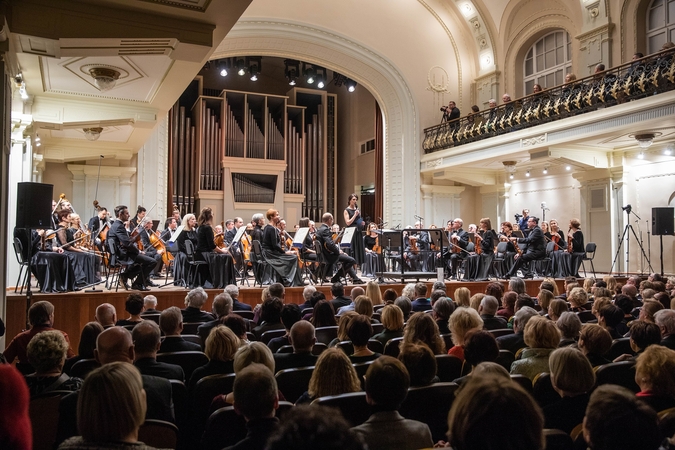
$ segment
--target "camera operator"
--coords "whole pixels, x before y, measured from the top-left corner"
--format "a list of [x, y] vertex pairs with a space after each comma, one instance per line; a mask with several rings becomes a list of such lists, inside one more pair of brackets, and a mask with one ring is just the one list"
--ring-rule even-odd
[[444, 106], [439, 109], [443, 112], [442, 122], [448, 122], [457, 119], [459, 119], [461, 114], [454, 101], [450, 101], [448, 106]]
[[515, 219], [519, 221], [518, 222], [519, 229], [522, 231], [524, 236], [527, 237], [530, 231], [528, 225], [529, 213], [529, 209], [523, 209], [522, 214], [522, 215], [516, 215], [516, 219], [518, 216], [522, 217], [519, 219], [521, 220]]

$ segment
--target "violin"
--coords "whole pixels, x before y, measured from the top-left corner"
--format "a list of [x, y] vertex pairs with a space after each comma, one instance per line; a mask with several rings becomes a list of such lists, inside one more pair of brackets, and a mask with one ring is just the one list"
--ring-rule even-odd
[[560, 237], [558, 233], [552, 234], [551, 241], [554, 242], [554, 246], [553, 251], [558, 251], [560, 248], [559, 244], [558, 244], [560, 240]]
[[475, 248], [475, 253], [479, 255], [482, 254], [482, 244], [481, 246], [482, 237], [480, 234], [476, 233], [475, 236], [475, 244], [474, 242]]
[[241, 238], [242, 252], [244, 259], [244, 261], [247, 261], [247, 265], [252, 265], [250, 258], [250, 253], [252, 245], [251, 238], [247, 233], [244, 233]]
[[382, 249], [380, 245], [379, 244], [379, 236], [380, 235], [376, 236], [375, 244], [373, 245], [372, 252], [379, 254], [380, 254], [382, 253]]
[[214, 243], [217, 247], [221, 249], [225, 249], [226, 247], [224, 240], [224, 234], [225, 233], [222, 232], [214, 234]]
[[461, 248], [458, 244], [459, 236], [458, 238], [457, 234], [453, 234], [451, 237], [452, 248], [451, 253], [460, 253], [461, 249]]
[[572, 254], [573, 252], [573, 237], [568, 234], [571, 232], [572, 228], [569, 228], [568, 232], [567, 249], [568, 253]]
[[410, 248], [410, 252], [415, 255], [419, 254], [419, 248], [417, 244], [418, 237], [416, 236], [410, 235], [409, 238]]

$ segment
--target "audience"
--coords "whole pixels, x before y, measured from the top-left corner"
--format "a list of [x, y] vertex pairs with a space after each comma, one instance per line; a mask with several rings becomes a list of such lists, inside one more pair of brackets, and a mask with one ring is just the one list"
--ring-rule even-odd
[[579, 335], [578, 347], [587, 358], [594, 368], [612, 362], [604, 357], [610, 350], [612, 343], [612, 338], [608, 331], [599, 325], [595, 324], [584, 324]]
[[143, 299], [143, 305], [144, 309], [140, 316], [151, 314], [157, 314], [162, 311], [157, 310], [157, 306], [158, 302], [156, 296], [152, 295], [146, 295]]
[[556, 322], [556, 325], [561, 333], [561, 337], [559, 347], [563, 347], [576, 344], [582, 327], [582, 323], [576, 314], [568, 311], [569, 312], [564, 312]]
[[660, 345], [664, 346], [675, 351], [675, 311], [669, 309], [658, 311], [654, 316], [654, 321], [660, 330], [662, 338]]
[[26, 380], [31, 396], [58, 390], [63, 391], [75, 391], [81, 387], [82, 382], [81, 378], [72, 378], [62, 372], [69, 345], [62, 333], [57, 330], [39, 332], [31, 339], [27, 347], [27, 357], [30, 364], [35, 369], [35, 373], [26, 376]]
[[116, 321], [117, 323], [116, 309], [112, 304], [108, 303], [103, 303], [96, 308], [95, 315], [95, 320], [105, 329], [115, 326]]
[[503, 304], [503, 308], [497, 311], [496, 315], [505, 319], [508, 321], [515, 313], [515, 305], [518, 298], [518, 294], [513, 291], [509, 291], [503, 296], [502, 300]]
[[289, 335], [289, 341], [293, 348], [293, 353], [274, 353], [275, 367], [276, 371], [293, 368], [315, 366], [318, 357], [312, 354], [313, 347], [316, 342], [314, 325], [307, 321], [301, 320], [294, 324], [291, 329]]
[[399, 307], [403, 313], [404, 321], [407, 321], [409, 317], [412, 310], [412, 303], [409, 298], [404, 296], [400, 296], [395, 300], [394, 305]]
[[388, 341], [394, 338], [403, 337], [403, 329], [404, 325], [403, 314], [401, 310], [398, 306], [391, 304], [387, 304], [381, 311], [381, 319], [383, 326], [383, 331], [380, 333], [373, 336], [373, 339], [380, 341], [385, 346]]
[[551, 384], [562, 399], [543, 408], [546, 428], [559, 429], [569, 434], [576, 426], [582, 423], [590, 397], [590, 393], [594, 386], [596, 380], [594, 371], [588, 360], [579, 350], [569, 347], [554, 350], [551, 354], [549, 360]]
[[[379, 284], [376, 282], [371, 280], [366, 284], [365, 295], [371, 300], [373, 305], [380, 305], [384, 303], [382, 294], [380, 288]], [[354, 298], [356, 297], [351, 297]]]
[[372, 318], [373, 312], [373, 305], [371, 301], [367, 296], [363, 295], [359, 295], [354, 302], [354, 310], [357, 314], [366, 316], [372, 322], [370, 324], [379, 323], [379, 321]]
[[344, 296], [344, 287], [342, 283], [336, 281], [331, 287], [331, 294], [333, 298], [330, 301], [335, 311], [339, 311], [340, 308], [346, 306], [350, 305], [352, 302], [352, 298]]
[[220, 324], [225, 326], [233, 331], [233, 332], [240, 340], [240, 347], [250, 344], [247, 333], [247, 324], [245, 320], [239, 315], [235, 313], [231, 313], [226, 316], [221, 318], [219, 321]]
[[368, 446], [369, 450], [388, 450], [394, 448], [405, 450], [433, 447], [431, 432], [427, 424], [413, 420], [406, 419], [399, 414], [398, 410], [405, 399], [410, 385], [410, 378], [404, 365], [393, 357], [383, 356], [375, 361], [369, 366], [365, 378], [366, 401], [373, 407], [375, 411], [366, 422], [351, 429], [357, 434], [361, 436]]
[[367, 316], [359, 314], [351, 319], [347, 328], [347, 335], [353, 346], [353, 354], [349, 356], [352, 363], [361, 363], [371, 361], [376, 359], [381, 355], [372, 351], [367, 347], [368, 341], [373, 334], [371, 322]]
[[134, 364], [142, 374], [177, 380], [185, 382], [185, 375], [183, 369], [177, 365], [160, 362], [156, 360], [157, 353], [160, 347], [160, 330], [158, 325], [152, 321], [143, 321], [132, 329], [132, 336], [135, 352]]
[[329, 343], [328, 347], [334, 347], [340, 342], [350, 340], [347, 332], [349, 324], [353, 318], [358, 316], [357, 312], [352, 311], [348, 311], [341, 316], [338, 322], [338, 326], [337, 337]]
[[239, 289], [237, 285], [232, 284], [225, 287], [224, 293], [228, 294], [232, 299], [233, 303], [232, 305], [233, 311], [252, 311], [252, 307], [249, 305], [238, 301], [239, 295]]
[[515, 312], [513, 323], [513, 329], [514, 333], [500, 336], [496, 339], [499, 348], [509, 351], [515, 355], [520, 349], [526, 347], [524, 340], [524, 330], [530, 318], [539, 315], [536, 310], [530, 307], [524, 307]]
[[432, 315], [439, 329], [439, 333], [442, 335], [450, 333], [448, 322], [449, 318], [455, 310], [455, 306], [453, 302], [446, 297], [441, 297], [433, 303], [433, 311]]
[[464, 377], [459, 378], [453, 381], [461, 385], [466, 381], [468, 377], [472, 375], [474, 369], [480, 364], [484, 362], [495, 362], [499, 355], [499, 348], [495, 339], [489, 331], [475, 329], [466, 334], [466, 341], [464, 353], [465, 355], [465, 364], [468, 364], [471, 369], [470, 373]]
[[335, 316], [335, 312], [332, 305], [329, 301], [325, 300], [320, 300], [314, 307], [312, 315], [310, 322], [317, 328], [332, 326], [337, 326], [337, 322]]
[[437, 375], [437, 362], [435, 356], [428, 346], [421, 344], [402, 344], [400, 348], [398, 359], [402, 362], [409, 374], [410, 380], [410, 386], [415, 387], [426, 386], [439, 381]]
[[477, 311], [471, 308], [459, 308], [454, 311], [449, 320], [449, 326], [451, 333], [451, 338], [454, 346], [448, 350], [448, 354], [458, 357], [460, 360], [464, 361], [464, 351], [465, 337], [468, 332], [475, 329], [483, 329], [483, 322]]
[[617, 327], [624, 319], [624, 312], [617, 306], [610, 304], [602, 307], [598, 310], [598, 324], [604, 328], [609, 332], [612, 339], [618, 339], [624, 337], [617, 331]]
[[234, 357], [240, 345], [240, 340], [232, 330], [222, 325], [220, 325], [212, 329], [206, 340], [205, 353], [209, 360], [205, 365], [195, 369], [190, 378], [188, 386], [192, 390], [199, 380], [210, 375], [235, 373], [233, 363]]
[[272, 338], [267, 344], [271, 351], [275, 353], [282, 347], [286, 345], [290, 345], [289, 335], [291, 329], [294, 324], [302, 320], [302, 314], [298, 305], [292, 303], [284, 305], [281, 311], [281, 321], [286, 332], [283, 336]]
[[126, 319], [121, 319], [116, 322], [114, 326], [133, 326], [141, 322], [144, 319], [140, 316], [144, 309], [144, 300], [142, 296], [138, 294], [130, 294], [125, 302], [125, 309], [130, 315], [130, 317]]
[[267, 331], [276, 330], [283, 330], [284, 326], [281, 320], [281, 313], [284, 306], [282, 300], [277, 297], [273, 297], [273, 298], [266, 300], [262, 305], [260, 309], [260, 324], [251, 330], [258, 340], [260, 340], [263, 333]]
[[545, 372], [549, 372], [549, 356], [558, 346], [560, 339], [560, 334], [555, 323], [540, 316], [536, 316], [529, 319], [524, 331], [524, 337], [525, 343], [528, 347], [524, 349], [520, 358], [512, 363], [511, 370], [511, 374], [521, 374], [526, 376], [532, 380], [540, 373]]
[[336, 315], [340, 316], [341, 315], [348, 311], [355, 311], [355, 303], [356, 299], [360, 296], [365, 296], [365, 290], [359, 286], [355, 286], [350, 290], [350, 295], [351, 303], [346, 306], [341, 307], [337, 311]]
[[548, 317], [554, 322], [558, 320], [563, 313], [568, 311], [567, 303], [563, 300], [559, 299], [553, 299], [550, 303], [548, 309]]
[[208, 295], [203, 288], [199, 287], [189, 291], [185, 298], [185, 302], [186, 308], [181, 310], [183, 317], [183, 322], [188, 323], [198, 323], [209, 322], [215, 319], [213, 315], [202, 310], [202, 309], [208, 298]]
[[435, 354], [443, 354], [446, 352], [444, 340], [440, 335], [438, 326], [430, 314], [420, 312], [412, 315], [408, 321], [404, 329], [403, 340], [402, 344], [417, 343], [426, 345]]
[[586, 311], [585, 305], [588, 303], [588, 296], [585, 290], [581, 287], [574, 287], [570, 292], [568, 296], [568, 300], [570, 303], [572, 312]]
[[462, 288], [457, 288], [454, 292], [454, 296], [455, 302], [457, 307], [470, 307], [470, 300], [471, 294], [469, 289], [465, 287], [460, 287]]
[[[233, 309], [233, 299], [228, 293], [224, 292], [217, 295], [212, 302], [212, 312], [216, 319], [211, 321], [206, 322], [200, 325], [197, 330], [197, 333], [201, 338], [204, 344], [211, 330], [220, 324], [220, 319], [231, 313]], [[160, 317], [160, 328], [161, 326], [161, 315]]]
[[75, 363], [81, 360], [88, 359], [94, 359], [94, 350], [96, 346], [96, 340], [99, 334], [103, 331], [103, 327], [97, 322], [88, 322], [83, 328], [81, 332], [78, 348], [78, 354], [75, 356], [67, 359], [64, 365], [64, 373], [70, 373], [70, 370]]
[[314, 370], [310, 379], [308, 391], [301, 396], [296, 403], [296, 405], [310, 402], [321, 397], [338, 395], [346, 393], [361, 391], [361, 385], [357, 374], [350, 360], [344, 352], [337, 348], [330, 348], [321, 353], [316, 363]]
[[430, 300], [426, 297], [427, 293], [427, 287], [426, 283], [420, 282], [415, 284], [414, 293], [415, 299], [412, 303], [412, 312], [422, 312], [431, 309], [431, 304]]
[[503, 317], [499, 317], [495, 315], [497, 312], [499, 304], [496, 298], [489, 295], [487, 295], [482, 298], [478, 311], [483, 322], [483, 327], [487, 330], [502, 329], [507, 328], [507, 322]]
[[0, 448], [15, 450], [29, 450], [33, 449], [31, 420], [29, 414], [29, 391], [24, 378], [18, 370], [8, 364], [0, 364], [0, 403], [2, 410], [0, 417]]
[[637, 359], [635, 380], [641, 391], [636, 395], [639, 399], [650, 406], [657, 412], [675, 407], [675, 351], [659, 345], [651, 345], [640, 354]]
[[166, 309], [160, 314], [159, 323], [159, 327], [165, 336], [160, 345], [158, 353], [178, 352], [189, 351], [197, 351], [201, 352], [202, 348], [201, 345], [187, 341], [181, 336], [183, 329], [183, 320], [181, 311], [177, 306], [173, 306]]
[[630, 329], [631, 333], [630, 340], [630, 347], [635, 353], [635, 355], [624, 354], [615, 359], [614, 362], [623, 361], [635, 361], [640, 354], [649, 346], [660, 344], [661, 338], [659, 327], [654, 323], [637, 320], [632, 322]]

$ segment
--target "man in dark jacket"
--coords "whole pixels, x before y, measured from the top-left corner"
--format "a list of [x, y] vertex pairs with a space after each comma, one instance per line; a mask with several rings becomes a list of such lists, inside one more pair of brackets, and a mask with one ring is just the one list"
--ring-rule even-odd
[[108, 240], [112, 239], [112, 245], [115, 245], [121, 260], [133, 260], [135, 264], [132, 265], [120, 275], [120, 281], [126, 285], [127, 281], [133, 279], [132, 289], [143, 291], [150, 290], [145, 286], [149, 281], [149, 276], [156, 264], [154, 259], [141, 253], [134, 244], [136, 237], [141, 235], [136, 232], [133, 239], [125, 227], [125, 222], [129, 220], [129, 212], [126, 206], [120, 205], [115, 208], [116, 220], [114, 221], [108, 234]]
[[289, 340], [293, 348], [293, 353], [274, 353], [276, 371], [292, 368], [315, 366], [318, 357], [312, 354], [312, 349], [316, 341], [315, 334], [315, 328], [310, 322], [302, 320], [292, 326], [289, 336]]
[[516, 312], [514, 316], [513, 329], [515, 333], [501, 336], [496, 339], [500, 349], [507, 350], [515, 355], [518, 350], [526, 347], [524, 340], [524, 330], [526, 325], [530, 318], [538, 315], [537, 311], [530, 307], [523, 307]]
[[[541, 229], [538, 225], [539, 221], [538, 217], [530, 216], [527, 223], [530, 231], [526, 238], [518, 238], [512, 237], [509, 239], [518, 243], [524, 243], [528, 245], [522, 255], [517, 255], [512, 269], [504, 276], [505, 280], [517, 275], [517, 271], [524, 265], [533, 261], [543, 259], [546, 255], [546, 243], [544, 235]], [[531, 264], [527, 264], [524, 274], [524, 278], [532, 278]]]
[[160, 346], [160, 331], [159, 326], [154, 322], [149, 320], [145, 320], [135, 326], [132, 332], [132, 336], [135, 352], [134, 364], [139, 370], [141, 374], [155, 376], [172, 380], [186, 381], [183, 369], [177, 365], [160, 362], [156, 361], [157, 352]]
[[165, 337], [160, 346], [158, 353], [164, 353], [190, 351], [202, 351], [201, 345], [193, 342], [187, 341], [180, 335], [183, 329], [183, 321], [180, 308], [173, 306], [163, 311], [160, 315], [159, 321], [159, 325]]
[[483, 329], [488, 330], [503, 329], [507, 328], [507, 323], [505, 319], [495, 315], [498, 309], [499, 304], [498, 301], [494, 296], [486, 295], [481, 301], [478, 311], [483, 322]]
[[352, 284], [361, 284], [365, 283], [357, 276], [354, 266], [356, 263], [355, 259], [344, 253], [333, 240], [331, 228], [333, 224], [333, 216], [329, 213], [325, 213], [322, 217], [322, 224], [316, 232], [316, 238], [322, 248], [323, 254], [327, 262], [325, 273], [330, 275], [333, 271], [333, 267], [337, 262], [341, 262], [341, 267], [337, 274], [330, 281], [334, 283], [340, 281], [340, 277], [346, 277], [347, 273], [352, 280]]

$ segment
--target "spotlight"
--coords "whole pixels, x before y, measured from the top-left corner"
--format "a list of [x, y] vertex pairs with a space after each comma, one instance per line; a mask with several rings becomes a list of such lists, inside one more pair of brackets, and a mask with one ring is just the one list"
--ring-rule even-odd
[[303, 73], [306, 78], [307, 83], [309, 84], [313, 84], [315, 80], [315, 77], [316, 73], [314, 68], [310, 66], [305, 65], [305, 67]]
[[349, 92], [354, 92], [356, 88], [357, 83], [353, 80], [351, 79], [347, 79], [346, 83], [345, 83], [347, 87]]
[[664, 155], [668, 156], [672, 155], [673, 152], [671, 147], [669, 146], [667, 147], [665, 147], [663, 152], [664, 154]]
[[217, 69], [219, 73], [222, 77], [226, 77], [228, 74], [226, 61], [220, 61], [217, 66]]
[[511, 180], [514, 179], [514, 175], [512, 172], [509, 176], [509, 177]]
[[297, 83], [297, 78], [300, 72], [300, 62], [296, 60], [286, 59], [284, 62], [285, 68], [284, 73], [288, 81], [290, 86], [295, 86]]
[[259, 75], [261, 71], [261, 63], [262, 57], [248, 57], [246, 63], [247, 68], [248, 66], [248, 71], [251, 75], [250, 80], [253, 81], [257, 81]]
[[317, 83], [317, 87], [320, 89], [324, 88], [325, 84], [324, 84], [323, 80], [319, 80]]
[[530, 170], [528, 169], [525, 175], [526, 177], [530, 177]]
[[568, 171], [572, 170], [571, 169], [571, 166], [569, 165], [568, 165], [564, 168]]
[[40, 142], [41, 138], [40, 139], [39, 135], [36, 135], [35, 140], [35, 142]]
[[325, 82], [327, 78], [326, 75], [326, 70], [325, 68], [317, 67], [315, 65], [316, 76], [317, 88], [321, 89], [325, 87]]
[[293, 76], [289, 82], [289, 85], [294, 86], [297, 84], [296, 78], [294, 77]]
[[246, 72], [245, 61], [244, 59], [237, 59], [235, 65], [237, 70], [237, 74], [240, 76], [244, 76]]
[[643, 151], [641, 151], [638, 155], [638, 159], [644, 159], [645, 156]]
[[24, 100], [28, 99], [29, 97], [26, 90], [26, 86], [24, 81], [21, 81], [20, 87], [19, 90], [21, 97]]
[[548, 167], [544, 167], [543, 174], [546, 174], [544, 175], [548, 174]]

